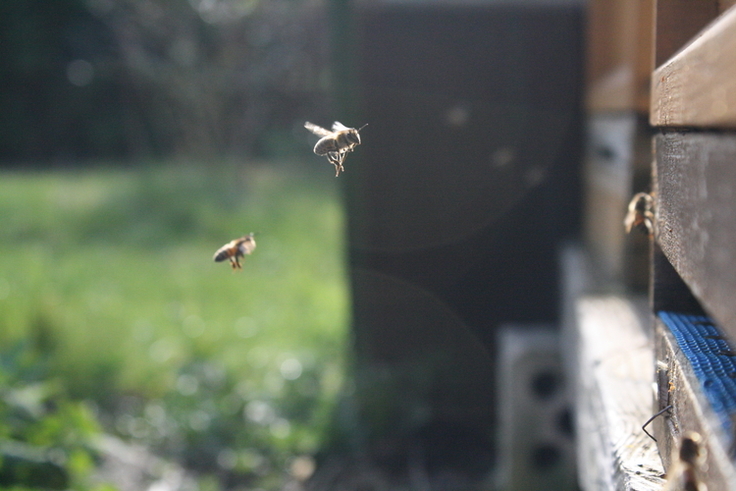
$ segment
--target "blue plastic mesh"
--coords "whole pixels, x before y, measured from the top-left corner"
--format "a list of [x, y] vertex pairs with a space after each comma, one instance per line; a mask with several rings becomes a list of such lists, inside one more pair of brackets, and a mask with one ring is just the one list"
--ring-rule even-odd
[[713, 322], [709, 317], [661, 311], [657, 315], [670, 329], [683, 353], [688, 359], [704, 393], [728, 435], [733, 435], [734, 425], [734, 417], [736, 413], [736, 355]]

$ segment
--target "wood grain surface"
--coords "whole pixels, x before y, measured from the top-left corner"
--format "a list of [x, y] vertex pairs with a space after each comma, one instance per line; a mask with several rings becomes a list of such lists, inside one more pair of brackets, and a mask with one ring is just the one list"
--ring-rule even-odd
[[680, 52], [657, 69], [652, 76], [651, 107], [650, 121], [653, 126], [680, 127], [736, 128], [736, 8], [730, 8]]
[[581, 487], [587, 491], [600, 490], [661, 490], [663, 483], [663, 466], [655, 443], [640, 428], [653, 414], [654, 353], [652, 345], [646, 334], [646, 325], [649, 321], [645, 298], [634, 301], [619, 296], [581, 297], [577, 304], [578, 335], [577, 348], [579, 365], [576, 398], [579, 478]]
[[656, 214], [655, 239], [664, 254], [704, 308], [728, 334], [731, 340], [736, 340], [736, 310], [733, 303], [736, 290], [736, 135], [716, 133], [665, 133], [655, 137], [655, 171], [657, 191], [655, 199]]

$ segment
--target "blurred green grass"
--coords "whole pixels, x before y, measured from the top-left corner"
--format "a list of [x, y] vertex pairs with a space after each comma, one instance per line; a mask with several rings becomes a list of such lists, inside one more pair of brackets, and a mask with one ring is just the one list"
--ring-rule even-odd
[[[174, 162], [126, 167], [103, 166], [67, 171], [1, 172], [0, 187], [0, 341], [5, 345], [27, 338], [47, 356], [50, 369], [74, 398], [87, 399], [114, 413], [128, 395], [140, 401], [139, 416], [162, 404], [167, 414], [201, 411], [206, 380], [218, 379], [216, 403], [260, 428], [270, 428], [270, 437], [295, 452], [314, 452], [342, 382], [349, 305], [344, 260], [343, 214], [336, 180], [327, 172], [311, 174], [295, 163], [203, 164]], [[255, 231], [258, 248], [244, 260], [241, 272], [232, 272], [227, 263], [214, 263], [212, 253], [227, 241]], [[117, 419], [117, 429], [136, 437], [134, 429]], [[167, 399], [187, 408], [167, 408]], [[189, 430], [203, 430], [201, 421]]]

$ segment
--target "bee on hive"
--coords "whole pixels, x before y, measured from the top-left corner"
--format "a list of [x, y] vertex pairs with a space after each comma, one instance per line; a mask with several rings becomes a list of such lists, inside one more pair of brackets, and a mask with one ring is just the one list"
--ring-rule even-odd
[[651, 194], [641, 192], [634, 195], [628, 206], [628, 211], [624, 221], [624, 225], [627, 233], [630, 233], [634, 229], [639, 229], [652, 236], [654, 223], [654, 210], [653, 199]]

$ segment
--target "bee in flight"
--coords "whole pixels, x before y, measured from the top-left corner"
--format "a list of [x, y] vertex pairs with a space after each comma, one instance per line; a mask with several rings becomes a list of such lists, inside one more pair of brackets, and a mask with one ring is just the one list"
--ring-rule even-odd
[[253, 233], [250, 233], [249, 235], [233, 240], [226, 244], [216, 251], [213, 258], [215, 262], [220, 262], [229, 259], [231, 266], [233, 270], [242, 269], [239, 258], [244, 256], [246, 254], [250, 255], [256, 248], [256, 244]]
[[314, 148], [314, 154], [321, 156], [326, 156], [329, 163], [335, 166], [336, 172], [336, 178], [344, 169], [343, 164], [346, 154], [353, 151], [355, 147], [361, 143], [359, 132], [368, 125], [364, 125], [359, 129], [349, 128], [337, 121], [333, 123], [331, 131], [309, 122], [304, 123], [304, 127], [321, 138], [316, 144]]
[[626, 232], [629, 233], [635, 228], [646, 231], [650, 236], [653, 232], [654, 216], [654, 211], [653, 199], [651, 195], [646, 193], [641, 192], [633, 196], [628, 206], [628, 212], [624, 221]]

